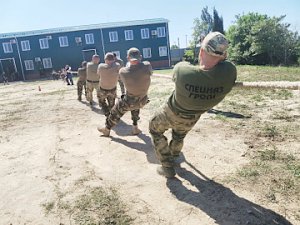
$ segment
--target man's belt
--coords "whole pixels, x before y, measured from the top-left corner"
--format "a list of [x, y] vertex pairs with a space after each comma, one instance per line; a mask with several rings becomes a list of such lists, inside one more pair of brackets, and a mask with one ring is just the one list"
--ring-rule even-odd
[[100, 86], [100, 90], [105, 91], [114, 91], [118, 88], [116, 87], [112, 89], [105, 89], [101, 87]]
[[86, 80], [87, 82], [94, 83], [99, 83], [99, 81], [96, 81]]

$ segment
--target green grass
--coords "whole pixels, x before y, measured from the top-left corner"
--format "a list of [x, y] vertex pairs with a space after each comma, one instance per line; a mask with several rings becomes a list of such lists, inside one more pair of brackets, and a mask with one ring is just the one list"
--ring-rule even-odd
[[[300, 81], [300, 68], [298, 67], [281, 67], [261, 66], [239, 65], [237, 67], [238, 78], [237, 76], [237, 81], [246, 81], [250, 82], [257, 81]], [[172, 73], [172, 69], [168, 69], [164, 70], [155, 70], [154, 73], [158, 74], [162, 74], [171, 75]]]
[[72, 217], [76, 224], [81, 225], [89, 224], [114, 225], [128, 225], [132, 223], [133, 219], [127, 215], [125, 210], [126, 208], [120, 200], [119, 196], [116, 190], [112, 188], [108, 189], [104, 189], [100, 187], [90, 188], [85, 194], [78, 196], [72, 209]]

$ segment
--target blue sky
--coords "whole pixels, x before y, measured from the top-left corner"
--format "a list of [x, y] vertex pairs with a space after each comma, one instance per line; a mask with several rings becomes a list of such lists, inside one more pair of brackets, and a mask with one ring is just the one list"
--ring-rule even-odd
[[84, 1], [66, 0], [16, 0], [1, 2], [0, 25], [0, 33], [31, 30], [67, 26], [92, 24], [106, 22], [111, 22], [128, 20], [145, 19], [162, 17], [170, 20], [170, 40], [171, 44], [176, 43], [179, 37], [181, 47], [185, 47], [186, 43], [186, 37], [190, 39], [192, 31], [193, 19], [200, 16], [202, 7], [208, 6], [211, 12], [214, 6], [223, 17], [225, 29], [229, 27], [235, 19], [235, 15], [250, 12], [257, 12], [273, 16], [287, 15], [285, 21], [292, 24], [291, 29], [300, 31], [300, 18], [299, 14], [300, 8], [300, 0], [200, 0], [186, 0], [182, 1], [176, 0], [125, 1], [117, 0], [112, 1], [94, 0]]

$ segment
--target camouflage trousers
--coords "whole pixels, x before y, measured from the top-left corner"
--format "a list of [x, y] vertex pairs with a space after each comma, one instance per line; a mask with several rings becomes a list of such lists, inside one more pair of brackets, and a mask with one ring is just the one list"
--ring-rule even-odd
[[99, 104], [99, 105], [102, 109], [103, 113], [107, 116], [108, 116], [110, 111], [113, 107], [115, 103], [115, 99], [117, 94], [116, 93], [116, 88], [109, 90], [103, 89], [100, 87], [98, 96]]
[[120, 79], [118, 80], [121, 92], [122, 95], [125, 95], [126, 91], [125, 92], [125, 87], [123, 81]]
[[83, 88], [86, 96], [87, 94], [86, 81], [78, 80], [77, 83], [77, 88], [78, 98], [81, 98], [83, 90]]
[[[160, 112], [156, 113], [150, 121], [149, 126], [149, 130], [152, 137], [152, 140], [157, 157], [163, 166], [168, 167], [174, 167], [174, 157], [178, 156], [182, 149], [185, 137], [189, 131], [190, 131], [200, 118], [201, 114], [189, 115], [178, 114], [173, 112], [167, 103]], [[164, 135], [164, 132], [171, 128], [172, 130], [172, 139], [169, 144], [167, 139]]]
[[86, 84], [87, 92], [87, 96], [86, 94], [87, 101], [92, 102], [93, 98], [93, 93], [94, 89], [95, 89], [97, 93], [97, 98], [99, 95], [99, 82], [91, 82], [87, 81]]
[[123, 115], [127, 112], [129, 111], [131, 112], [131, 116], [133, 123], [133, 125], [137, 125], [137, 123], [140, 118], [139, 115], [141, 107], [142, 108], [149, 102], [148, 97], [146, 96], [142, 98], [136, 97], [132, 97], [125, 95], [117, 102], [111, 110], [106, 120], [106, 126], [109, 130], [110, 129], [118, 123]]

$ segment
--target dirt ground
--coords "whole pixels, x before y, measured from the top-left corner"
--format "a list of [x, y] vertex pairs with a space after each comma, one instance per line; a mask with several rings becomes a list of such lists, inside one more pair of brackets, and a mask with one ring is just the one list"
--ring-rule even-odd
[[[104, 124], [105, 118], [96, 104], [92, 110], [86, 101], [77, 102], [76, 85], [68, 86], [60, 81], [17, 82], [0, 88], [0, 224], [52, 225], [57, 224], [72, 224], [72, 214], [67, 207], [79, 195], [86, 192], [88, 187], [107, 186], [117, 187], [121, 197], [128, 207], [127, 213], [134, 218], [133, 224], [192, 225], [206, 225], [217, 224], [221, 225], [286, 224], [300, 224], [297, 214], [299, 210], [298, 200], [277, 202], [277, 203], [265, 201], [260, 189], [255, 190], [255, 179], [252, 183], [226, 182], [229, 178], [233, 177], [237, 170], [250, 162], [251, 158], [245, 157], [249, 152], [249, 142], [255, 142], [255, 138], [245, 134], [245, 126], [252, 121], [244, 118], [241, 123], [238, 117], [220, 116], [215, 112], [205, 114], [186, 138], [180, 165], [177, 169], [178, 174], [175, 179], [166, 180], [156, 174], [157, 161], [154, 154], [148, 129], [148, 121], [157, 108], [161, 106], [172, 89], [172, 85], [168, 79], [153, 77], [150, 93], [151, 103], [141, 111], [140, 127], [144, 132], [138, 136], [130, 136], [131, 126], [130, 114], [126, 114], [118, 126], [114, 128], [109, 139], [100, 136], [96, 126]], [[251, 116], [255, 115], [258, 121], [280, 104], [281, 108], [290, 107], [290, 111], [297, 120], [292, 122], [299, 124], [299, 91], [294, 91], [291, 98], [278, 102], [270, 100], [267, 106], [268, 110], [258, 114], [259, 107], [253, 109]], [[298, 139], [288, 139], [279, 143], [298, 157], [299, 144]], [[243, 123], [241, 130], [234, 129], [229, 120], [234, 120], [236, 124]], [[217, 110], [226, 110], [221, 104]]]

